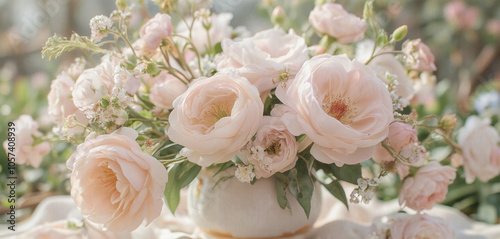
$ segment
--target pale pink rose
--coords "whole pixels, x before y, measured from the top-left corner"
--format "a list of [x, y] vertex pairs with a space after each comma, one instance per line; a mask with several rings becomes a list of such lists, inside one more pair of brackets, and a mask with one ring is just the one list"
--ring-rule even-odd
[[298, 144], [295, 138], [286, 128], [286, 127], [279, 117], [264, 116], [262, 120], [254, 140], [250, 141], [242, 151], [238, 155], [246, 165], [250, 164], [254, 166], [256, 178], [267, 178], [273, 175], [277, 172], [284, 172], [294, 167], [297, 159]]
[[142, 27], [140, 31], [140, 36], [144, 41], [147, 47], [151, 49], [155, 49], [161, 45], [162, 40], [167, 38], [171, 35], [173, 28], [171, 24], [171, 17], [167, 14], [156, 13], [155, 17], [148, 20]]
[[415, 40], [404, 42], [402, 51], [406, 54], [406, 61], [407, 65], [416, 70], [423, 71], [434, 71], [437, 69], [434, 62], [435, 58], [428, 46], [421, 41], [421, 39], [417, 39]]
[[101, 98], [111, 93], [115, 84], [114, 81], [115, 63], [111, 59], [107, 58], [103, 58], [101, 63], [97, 67], [88, 69], [84, 71], [78, 78], [73, 88], [72, 95], [75, 106], [82, 111], [92, 110]]
[[390, 227], [390, 232], [391, 238], [398, 239], [411, 239], [424, 238], [455, 239], [455, 232], [451, 226], [440, 219], [427, 215], [423, 214], [419, 214], [411, 215], [406, 214], [403, 216], [401, 216], [394, 220], [393, 224]]
[[[75, 82], [69, 75], [63, 72], [63, 73], [57, 76], [55, 80], [52, 81], [50, 91], [47, 96], [48, 100], [48, 114], [56, 125], [57, 128], [61, 128], [68, 117], [74, 117], [79, 122], [84, 125], [88, 124], [88, 120], [85, 116], [83, 112], [76, 107], [72, 99], [72, 95], [71, 95]], [[80, 127], [76, 127], [70, 130], [70, 134], [80, 133], [84, 131], [84, 128]]]
[[[6, 153], [12, 153], [10, 149], [14, 148], [13, 152], [16, 164], [23, 164], [30, 165], [35, 168], [39, 167], [42, 161], [44, 156], [50, 152], [50, 142], [43, 142], [33, 145], [35, 141], [34, 137], [42, 137], [43, 135], [38, 129], [38, 123], [34, 121], [30, 115], [21, 115], [17, 120], [13, 121], [15, 131], [7, 131], [14, 133], [14, 136], [8, 136], [14, 138], [14, 141], [9, 141], [8, 139], [3, 142], [3, 146]], [[14, 145], [9, 146], [9, 142], [14, 142]]]
[[176, 98], [173, 104], [174, 108], [169, 117], [170, 127], [168, 131], [168, 135], [172, 141], [185, 146], [181, 152], [188, 160], [205, 167], [215, 163], [222, 163], [231, 160], [236, 154], [253, 136], [256, 132], [263, 115], [263, 104], [260, 98], [258, 90], [244, 78], [230, 72], [220, 72], [209, 78], [202, 77], [193, 82], [185, 93]]
[[437, 162], [434, 161], [427, 164], [418, 170], [415, 176], [406, 178], [403, 183], [399, 197], [399, 204], [403, 205], [415, 210], [420, 211], [426, 209], [431, 209], [434, 205], [434, 204], [442, 202], [446, 197], [448, 190], [448, 186], [452, 183], [455, 178], [456, 169], [449, 166], [442, 166]]
[[373, 155], [376, 145], [386, 138], [388, 134], [388, 126], [393, 120], [392, 100], [390, 95], [382, 81], [365, 65], [355, 60], [351, 61], [345, 56], [332, 56], [324, 54], [314, 57], [305, 63], [292, 82], [287, 82], [286, 89], [279, 85], [276, 91], [277, 96], [290, 110], [284, 113], [282, 117], [285, 124], [290, 132], [295, 135], [306, 134], [314, 143], [311, 149], [311, 153], [317, 160], [327, 164], [334, 163], [339, 166], [346, 164], [355, 164], [368, 159]]
[[183, 93], [188, 89], [187, 85], [175, 77], [165, 72], [163, 72], [155, 78], [155, 84], [151, 87], [150, 92], [150, 99], [153, 104], [160, 110], [169, 110], [173, 108], [172, 104], [177, 97]]
[[294, 77], [300, 69], [304, 62], [309, 59], [306, 45], [304, 39], [292, 32], [286, 33], [281, 29], [270, 29], [256, 33], [253, 37], [243, 39], [239, 41], [235, 41], [228, 39], [222, 40], [222, 46], [223, 52], [217, 60], [217, 70], [232, 68], [237, 69], [238, 74], [246, 78], [262, 92], [270, 90], [276, 87], [279, 83], [279, 74], [287, 72], [290, 78]]
[[71, 194], [77, 206], [85, 218], [92, 222], [100, 224], [111, 231], [132, 231], [141, 225], [144, 220], [148, 224], [160, 215], [164, 202], [162, 201], [163, 191], [167, 181], [168, 173], [164, 166], [153, 157], [142, 151], [135, 139], [139, 134], [132, 128], [122, 128], [114, 133], [106, 135], [100, 135], [94, 138], [90, 135], [84, 143], [80, 144], [67, 162], [67, 166], [71, 171]]
[[363, 39], [366, 28], [367, 27], [365, 21], [354, 15], [347, 12], [340, 4], [330, 3], [316, 6], [310, 13], [309, 18], [309, 23], [318, 31], [329, 35], [337, 39], [339, 43], [346, 44], [359, 41], [359, 40]]
[[[395, 89], [395, 94], [407, 100], [409, 100], [413, 97], [414, 93], [414, 88], [412, 82], [408, 77], [407, 71], [404, 67], [396, 58], [393, 54], [384, 54], [377, 56], [370, 61], [368, 65], [386, 85], [390, 82], [387, 78], [388, 74], [394, 76], [397, 81], [397, 85]], [[370, 40], [363, 40], [356, 45], [356, 53], [355, 58], [362, 62], [366, 62], [370, 59], [372, 51], [374, 46], [374, 42]], [[383, 49], [377, 49], [377, 52], [383, 53], [388, 52], [394, 49], [387, 47]]]
[[479, 18], [480, 14], [479, 10], [476, 8], [468, 6], [462, 1], [452, 1], [445, 5], [444, 11], [445, 19], [451, 24], [459, 28], [464, 29], [472, 28], [476, 23]]
[[[226, 38], [230, 38], [233, 31], [233, 29], [230, 25], [230, 22], [233, 17], [232, 13], [222, 13], [218, 14], [212, 13], [207, 19], [200, 17], [196, 18], [193, 25], [190, 38], [192, 43], [200, 53], [204, 53], [209, 49], [208, 46], [212, 47]], [[177, 27], [176, 30], [179, 34], [184, 36], [189, 37], [189, 29], [182, 20]], [[211, 24], [207, 34], [207, 31], [203, 25], [204, 22]], [[188, 18], [187, 21], [191, 23], [192, 19]]]
[[[387, 138], [386, 144], [392, 149], [396, 157], [405, 150], [413, 146], [413, 144], [418, 142], [417, 133], [416, 129], [413, 129], [411, 125], [403, 123], [396, 122], [389, 125], [389, 134]], [[396, 168], [399, 174], [402, 179], [408, 175], [409, 171], [409, 165], [416, 166], [421, 166], [423, 162], [421, 159], [419, 162], [410, 162], [412, 161], [404, 162], [398, 160], [387, 151], [382, 145], [382, 142], [376, 146], [375, 152], [372, 158], [375, 162], [382, 164], [390, 165], [394, 162]]]
[[486, 182], [500, 173], [500, 156], [497, 151], [500, 140], [499, 134], [494, 127], [490, 126], [490, 121], [488, 118], [482, 119], [476, 116], [468, 117], [464, 126], [459, 130], [458, 139], [458, 144], [462, 147], [463, 163], [467, 183], [472, 183], [476, 177], [481, 181]]

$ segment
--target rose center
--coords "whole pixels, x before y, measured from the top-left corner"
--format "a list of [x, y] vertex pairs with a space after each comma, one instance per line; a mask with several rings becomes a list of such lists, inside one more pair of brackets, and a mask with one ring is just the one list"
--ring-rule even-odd
[[116, 188], [117, 179], [116, 174], [111, 168], [110, 169], [107, 162], [101, 165], [100, 164], [101, 171], [99, 175], [97, 176], [98, 180], [102, 183], [102, 186], [108, 189], [113, 190]]
[[264, 151], [269, 155], [276, 155], [280, 153], [281, 149], [281, 143], [279, 141], [275, 141], [267, 147]]
[[214, 125], [221, 119], [225, 117], [230, 117], [232, 109], [235, 103], [236, 99], [235, 97], [231, 97], [229, 98], [221, 99], [210, 104], [208, 108], [202, 113], [201, 122], [205, 131], [206, 132], [213, 128]]
[[352, 123], [352, 119], [354, 118], [356, 108], [352, 106], [352, 104], [349, 98], [342, 98], [341, 96], [328, 93], [324, 98], [322, 102], [322, 110], [330, 116], [335, 118], [343, 124], [347, 125]]

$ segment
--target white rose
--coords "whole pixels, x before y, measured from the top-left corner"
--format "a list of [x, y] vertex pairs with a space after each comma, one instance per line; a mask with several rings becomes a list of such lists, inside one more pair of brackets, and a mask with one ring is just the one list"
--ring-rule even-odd
[[[408, 77], [406, 69], [403, 66], [392, 54], [385, 54], [374, 57], [368, 64], [368, 65], [386, 85], [389, 83], [386, 76], [386, 73], [397, 76], [396, 77], [398, 84], [396, 87], [396, 95], [397, 95], [408, 100], [412, 99], [414, 92], [414, 88], [412, 83]], [[374, 46], [374, 42], [369, 40], [365, 40], [358, 43], [356, 47], [356, 59], [362, 62], [366, 62], [370, 57]], [[385, 52], [393, 50], [391, 48], [385, 48], [379, 52]]]
[[278, 77], [280, 73], [287, 71], [291, 79], [295, 76], [305, 61], [309, 59], [306, 45], [304, 39], [297, 35], [292, 31], [287, 34], [282, 29], [271, 29], [259, 32], [252, 37], [243, 39], [239, 41], [235, 41], [228, 39], [222, 40], [222, 46], [223, 52], [217, 60], [217, 70], [232, 68], [237, 69], [239, 74], [247, 79], [258, 88], [260, 93], [270, 90], [278, 85]]
[[498, 144], [500, 140], [499, 134], [494, 127], [490, 126], [490, 119], [482, 119], [476, 116], [471, 116], [467, 118], [464, 127], [460, 129], [458, 136], [458, 144], [462, 147], [463, 162], [465, 173], [467, 183], [472, 183], [477, 176], [481, 181], [486, 182], [500, 173], [500, 154], [498, 154]]
[[[232, 32], [233, 28], [229, 24], [233, 16], [231, 13], [222, 13], [218, 14], [212, 13], [213, 14], [207, 18], [209, 19], [204, 19], [201, 17], [196, 18], [193, 24], [190, 38], [193, 44], [200, 53], [206, 52], [210, 42], [212, 47], [219, 42], [221, 42], [223, 39], [231, 37]], [[182, 20], [176, 29], [179, 34], [184, 36], [189, 37], [189, 29]], [[205, 21], [211, 24], [207, 34], [207, 31], [203, 25], [204, 20]], [[186, 22], [190, 22], [193, 20], [188, 18]]]
[[107, 58], [103, 58], [101, 64], [96, 67], [85, 70], [78, 78], [73, 88], [72, 97], [73, 95], [73, 101], [76, 107], [82, 111], [92, 110], [97, 102], [103, 97], [111, 93], [114, 86], [114, 81], [115, 63]]
[[[56, 77], [56, 79], [52, 81], [50, 91], [48, 95], [48, 113], [52, 120], [57, 126], [59, 128], [63, 127], [63, 124], [68, 117], [75, 117], [77, 121], [84, 125], [88, 124], [88, 120], [85, 116], [83, 112], [76, 107], [72, 99], [71, 93], [75, 84], [74, 80], [67, 74], [63, 73]], [[83, 132], [84, 129], [81, 127], [76, 127], [70, 130], [69, 134], [79, 133]]]
[[252, 137], [257, 131], [263, 112], [263, 104], [259, 96], [258, 90], [244, 78], [228, 72], [220, 72], [209, 78], [202, 77], [192, 83], [186, 92], [179, 96], [173, 103], [174, 108], [169, 117], [170, 127], [168, 131], [168, 137], [173, 141], [186, 147], [180, 152], [191, 161], [205, 167], [215, 163], [222, 163], [231, 160], [236, 154]]

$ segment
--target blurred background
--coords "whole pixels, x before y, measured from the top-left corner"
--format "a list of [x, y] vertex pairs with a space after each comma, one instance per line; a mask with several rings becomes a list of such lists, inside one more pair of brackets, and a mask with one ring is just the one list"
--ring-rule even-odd
[[[376, 22], [389, 33], [401, 25], [408, 25], [409, 32], [406, 39], [420, 38], [430, 47], [436, 58], [436, 89], [432, 98], [421, 107], [423, 112], [441, 115], [448, 112], [458, 112], [458, 116], [465, 116], [474, 113], [473, 101], [478, 92], [500, 88], [500, 0], [470, 0], [466, 1], [432, 0], [375, 0]], [[29, 114], [38, 121], [42, 132], [50, 132], [51, 128], [50, 120], [46, 114], [47, 101], [46, 96], [50, 89], [50, 83], [60, 71], [82, 53], [78, 51], [63, 54], [60, 58], [51, 60], [41, 58], [41, 50], [48, 38], [55, 34], [68, 37], [74, 32], [86, 36], [90, 35], [89, 20], [96, 15], [109, 15], [115, 8], [115, 0], [0, 0], [0, 142], [6, 139], [7, 122], [15, 120], [22, 114]], [[37, 169], [19, 166], [17, 168], [21, 183], [17, 189], [19, 207], [28, 209], [19, 213], [29, 215], [29, 210], [43, 198], [55, 194], [68, 194], [68, 182], [64, 163], [73, 150], [67, 143], [55, 143], [53, 152], [46, 157], [41, 167]], [[215, 12], [233, 12], [234, 17], [230, 25], [237, 26], [243, 25], [252, 33], [272, 26], [269, 20], [271, 10], [277, 5], [283, 5], [288, 18], [287, 24], [300, 33], [307, 22], [308, 14], [315, 4], [315, 0], [215, 0], [211, 9]], [[476, 214], [478, 200], [477, 191], [464, 188], [460, 181], [455, 187], [460, 189], [454, 198], [447, 200], [448, 204], [456, 207], [468, 214]], [[361, 17], [365, 0], [338, 0], [347, 11]], [[151, 15], [159, 11], [152, 1], [140, 0], [128, 0], [128, 4], [145, 5]], [[378, 196], [383, 199], [391, 199], [395, 196], [394, 188], [389, 188]], [[0, 189], [0, 203], [6, 206], [6, 184], [1, 184]], [[6, 168], [6, 154], [0, 153], [0, 170]], [[500, 198], [496, 192], [496, 196], [488, 199], [492, 205], [500, 205]], [[0, 181], [5, 182], [5, 170], [0, 173]], [[0, 206], [0, 215], [5, 213], [5, 209]], [[496, 214], [490, 222], [497, 222]], [[496, 206], [496, 212], [500, 212], [500, 206]], [[491, 182], [499, 182], [498, 177]]]

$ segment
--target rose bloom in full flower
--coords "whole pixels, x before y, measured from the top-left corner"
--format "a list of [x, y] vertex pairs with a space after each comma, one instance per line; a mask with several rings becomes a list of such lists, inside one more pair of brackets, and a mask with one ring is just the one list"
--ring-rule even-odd
[[139, 135], [133, 128], [122, 128], [110, 134], [98, 136], [94, 138], [95, 134], [89, 135], [84, 143], [80, 144], [67, 162], [67, 166], [71, 171], [71, 196], [84, 217], [92, 222], [100, 224], [111, 231], [132, 231], [141, 225], [144, 220], [148, 224], [160, 215], [164, 203], [162, 199], [164, 189], [168, 176], [168, 172], [160, 162], [150, 155], [142, 151], [135, 139]]
[[393, 113], [391, 97], [384, 84], [367, 66], [355, 60], [351, 61], [345, 56], [334, 56], [324, 55], [317, 56], [306, 62], [292, 82], [286, 82], [286, 89], [279, 85], [276, 91], [277, 96], [290, 110], [284, 113], [282, 117], [285, 124], [290, 132], [295, 135], [306, 134], [314, 143], [311, 149], [311, 153], [318, 161], [329, 164], [334, 163], [338, 166], [345, 164], [355, 164], [367, 160], [373, 155], [376, 145], [387, 137], [389, 124], [393, 121]]
[[[16, 135], [14, 136], [8, 136], [14, 138], [14, 141], [4, 140], [3, 145], [5, 152], [13, 152], [8, 148], [14, 148], [13, 153], [15, 156], [15, 164], [23, 164], [30, 165], [35, 168], [39, 167], [42, 161], [44, 156], [50, 152], [50, 142], [42, 142], [38, 144], [34, 145], [35, 140], [32, 136], [39, 137], [44, 136], [38, 129], [39, 127], [37, 122], [29, 115], [21, 115], [17, 120], [13, 121], [14, 125], [15, 131], [7, 131], [12, 132]], [[14, 146], [9, 146], [9, 142], [15, 142]]]
[[278, 78], [281, 73], [286, 73], [289, 77], [293, 78], [297, 73], [304, 62], [309, 59], [306, 45], [304, 39], [292, 32], [286, 33], [280, 29], [271, 29], [259, 32], [252, 37], [243, 39], [240, 41], [235, 41], [228, 39], [222, 40], [222, 54], [216, 59], [217, 63], [217, 70], [221, 70], [231, 68], [237, 69], [238, 74], [248, 79], [254, 85], [258, 88], [260, 93], [268, 91], [276, 87], [279, 83]]
[[317, 6], [310, 12], [309, 19], [309, 23], [318, 31], [329, 35], [337, 39], [339, 43], [346, 44], [359, 41], [363, 39], [366, 28], [366, 24], [365, 21], [354, 15], [345, 11], [341, 4], [329, 3]]
[[431, 209], [434, 205], [434, 204], [442, 202], [446, 197], [448, 190], [448, 186], [454, 181], [456, 174], [456, 169], [449, 166], [442, 166], [437, 162], [434, 161], [427, 164], [418, 170], [415, 176], [407, 178], [404, 180], [399, 197], [399, 204], [404, 205], [412, 209], [419, 211], [426, 209]]
[[471, 116], [467, 118], [464, 127], [460, 129], [458, 137], [458, 143], [462, 149], [463, 161], [466, 179], [466, 183], [472, 183], [476, 177], [481, 181], [486, 182], [500, 173], [500, 148], [497, 146], [500, 140], [500, 136], [494, 127], [490, 126], [490, 119], [486, 118], [482, 119], [476, 116]]
[[206, 167], [214, 163], [222, 163], [231, 160], [237, 153], [253, 136], [256, 132], [263, 116], [263, 104], [259, 96], [259, 91], [244, 78], [237, 75], [233, 72], [220, 72], [211, 77], [200, 77], [190, 85], [187, 91], [178, 97], [173, 104], [174, 109], [170, 114], [169, 118], [170, 126], [167, 133], [172, 141], [186, 147], [181, 150], [182, 155], [186, 156], [188, 160], [202, 166]]
[[429, 47], [420, 40], [422, 39], [417, 39], [415, 40], [404, 42], [402, 51], [406, 54], [406, 61], [407, 65], [416, 70], [421, 71], [436, 71], [437, 69], [434, 62], [435, 58], [431, 51]]
[[162, 40], [167, 38], [171, 35], [173, 28], [171, 24], [171, 17], [167, 14], [156, 13], [156, 15], [143, 25], [140, 31], [140, 35], [141, 39], [143, 39], [146, 46], [151, 49], [155, 49], [161, 45]]
[[295, 138], [286, 128], [286, 127], [280, 118], [265, 115], [261, 122], [260, 127], [255, 137], [238, 155], [239, 157], [244, 163], [253, 165], [257, 179], [262, 178], [267, 178], [273, 175], [277, 172], [284, 172], [290, 169], [294, 166], [297, 159], [298, 144]]

